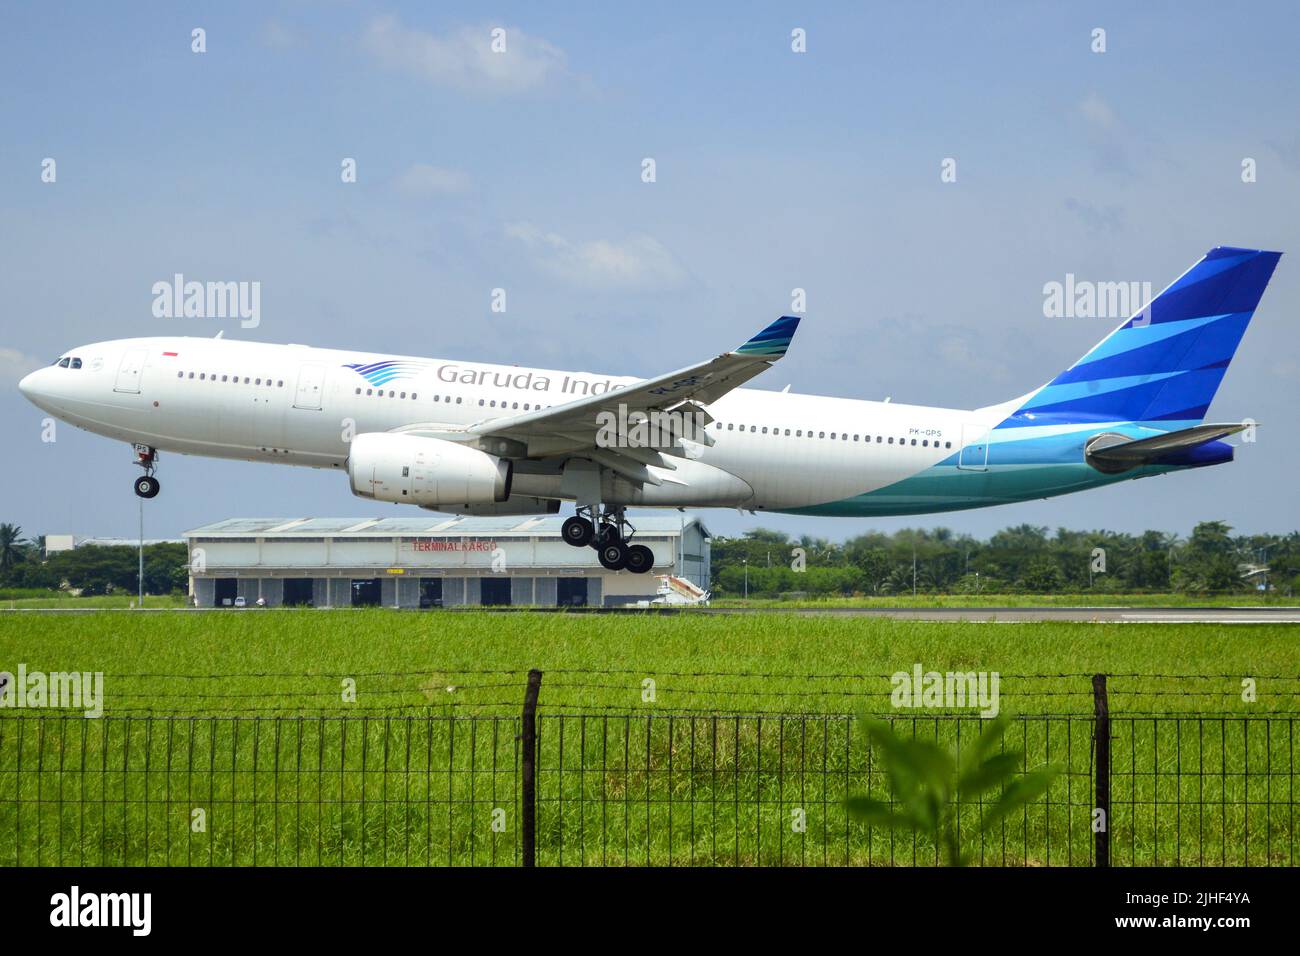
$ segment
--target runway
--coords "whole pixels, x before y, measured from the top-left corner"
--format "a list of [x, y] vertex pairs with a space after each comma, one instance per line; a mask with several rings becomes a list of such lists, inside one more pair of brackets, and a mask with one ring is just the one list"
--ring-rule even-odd
[[[1018, 623], [1051, 621], [1089, 623], [1197, 624], [1206, 623], [1229, 624], [1300, 624], [1300, 607], [1225, 607], [1205, 608], [1181, 607], [977, 607], [920, 608], [847, 607], [821, 609], [809, 608], [771, 609], [771, 612], [804, 616], [873, 617], [904, 620], [961, 622]], [[768, 609], [730, 608], [710, 608], [703, 611], [709, 614], [746, 614], [761, 613]]]

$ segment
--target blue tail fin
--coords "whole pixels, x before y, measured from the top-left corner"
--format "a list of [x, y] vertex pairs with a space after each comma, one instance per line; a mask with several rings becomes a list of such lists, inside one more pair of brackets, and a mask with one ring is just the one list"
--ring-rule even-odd
[[999, 427], [1009, 427], [1081, 422], [1148, 422], [1169, 430], [1202, 421], [1282, 253], [1218, 246], [1076, 363], [1031, 396], [1018, 411]]

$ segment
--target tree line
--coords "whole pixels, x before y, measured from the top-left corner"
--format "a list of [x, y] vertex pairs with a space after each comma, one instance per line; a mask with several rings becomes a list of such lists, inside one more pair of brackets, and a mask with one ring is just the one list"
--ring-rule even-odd
[[[1245, 593], [1265, 584], [1285, 596], [1300, 592], [1300, 532], [1278, 535], [1234, 535], [1227, 523], [1213, 521], [1199, 523], [1187, 538], [1154, 530], [1135, 535], [1106, 531], [1072, 531], [1025, 524], [1001, 530], [986, 540], [940, 528], [866, 533], [840, 543], [759, 528], [734, 538], [713, 538], [711, 588], [716, 596], [778, 597], [784, 594], [883, 596], [916, 593]], [[71, 591], [88, 596], [137, 591], [137, 548], [98, 544], [45, 555], [41, 539], [26, 539], [16, 525], [0, 523], [0, 591]], [[184, 543], [157, 543], [144, 546], [144, 586], [147, 594], [183, 592], [188, 586], [188, 555]]]
[[[20, 527], [8, 523], [0, 524], [0, 591], [69, 591], [89, 596], [138, 591], [139, 557], [138, 548], [128, 545], [97, 545], [80, 547], [45, 555], [42, 540], [24, 538]], [[186, 590], [188, 586], [188, 555], [185, 543], [160, 542], [144, 546], [144, 591], [149, 594], [164, 594]]]
[[777, 530], [757, 529], [735, 538], [713, 538], [711, 588], [718, 597], [753, 597], [859, 595], [1010, 593], [1224, 593], [1253, 591], [1264, 585], [1288, 596], [1300, 588], [1300, 532], [1278, 535], [1234, 535], [1227, 523], [1211, 521], [1197, 524], [1188, 538], [1155, 530], [1133, 535], [1102, 530], [1078, 531], [1025, 524], [1001, 530], [986, 540], [945, 529], [904, 529], [891, 534], [873, 531], [839, 543], [809, 536], [794, 538]]

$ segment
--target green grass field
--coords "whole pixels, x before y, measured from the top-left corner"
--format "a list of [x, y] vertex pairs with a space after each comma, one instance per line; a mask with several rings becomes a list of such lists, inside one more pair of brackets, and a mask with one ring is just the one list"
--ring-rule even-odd
[[[890, 674], [911, 669], [999, 672], [1001, 710], [1016, 717], [1004, 745], [1025, 752], [1025, 766], [1055, 762], [1065, 770], [1042, 802], [990, 832], [977, 833], [978, 805], [964, 807], [963, 827], [985, 865], [1088, 864], [1093, 840], [1092, 672], [1109, 672], [1113, 772], [1111, 780], [1113, 856], [1118, 863], [1290, 864], [1296, 854], [1294, 717], [1300, 714], [1297, 632], [1282, 625], [984, 624], [824, 618], [453, 613], [254, 611], [225, 614], [0, 615], [0, 670], [104, 672], [105, 717], [89, 721], [71, 710], [0, 709], [0, 833], [9, 834], [0, 864], [509, 864], [518, 854], [519, 716], [527, 668], [543, 669], [539, 726], [538, 861], [545, 864], [933, 864], [934, 849], [906, 833], [868, 828], [843, 814], [846, 793], [888, 793], [852, 714], [872, 711], [956, 750], [974, 739], [982, 722], [970, 709], [896, 710], [890, 706]], [[1257, 700], [1242, 700], [1242, 679], [1256, 680]]]
[[[711, 602], [714, 607], [783, 608], [836, 608], [859, 607], [888, 608], [1011, 607], [1292, 607], [1300, 605], [1300, 599], [1277, 592], [1250, 592], [1227, 594], [1137, 593], [1107, 593], [1098, 591], [1067, 594], [980, 593], [976, 594], [918, 594], [903, 593], [871, 597], [866, 596], [811, 598], [720, 598]], [[0, 593], [0, 609], [125, 609], [138, 604], [136, 594], [124, 592], [111, 595], [85, 597], [31, 590]], [[148, 608], [181, 608], [189, 606], [187, 596], [176, 593], [165, 595], [145, 595], [143, 607]]]
[[[110, 595], [82, 596], [32, 591], [34, 592], [21, 592], [21, 596], [0, 596], [0, 609], [99, 609], [132, 608], [138, 604], [137, 595], [124, 592]], [[145, 595], [143, 604], [144, 608], [178, 608], [187, 606], [186, 595], [177, 593], [165, 595]]]

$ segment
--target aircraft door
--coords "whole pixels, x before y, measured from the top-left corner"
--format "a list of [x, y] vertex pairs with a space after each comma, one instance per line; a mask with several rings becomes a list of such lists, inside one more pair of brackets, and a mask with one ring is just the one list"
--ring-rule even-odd
[[320, 365], [308, 364], [302, 366], [299, 371], [294, 407], [301, 409], [319, 410], [322, 406], [322, 397], [325, 375], [325, 368]]
[[137, 393], [141, 392], [141, 380], [147, 354], [147, 349], [130, 349], [123, 356], [117, 374], [114, 387], [115, 392]]

